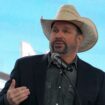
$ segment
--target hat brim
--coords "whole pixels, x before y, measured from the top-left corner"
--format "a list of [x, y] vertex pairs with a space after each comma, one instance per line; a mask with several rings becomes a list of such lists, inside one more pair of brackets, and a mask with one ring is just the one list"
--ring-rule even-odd
[[82, 17], [80, 18], [69, 20], [55, 20], [41, 19], [41, 23], [43, 31], [48, 40], [49, 40], [50, 33], [51, 29], [51, 24], [55, 21], [66, 21], [71, 22], [77, 25], [81, 30], [84, 36], [84, 39], [80, 46], [79, 50], [78, 51], [78, 52], [82, 52], [88, 50], [93, 47], [96, 43], [98, 38], [98, 35], [97, 30], [95, 25], [92, 21], [87, 18]]

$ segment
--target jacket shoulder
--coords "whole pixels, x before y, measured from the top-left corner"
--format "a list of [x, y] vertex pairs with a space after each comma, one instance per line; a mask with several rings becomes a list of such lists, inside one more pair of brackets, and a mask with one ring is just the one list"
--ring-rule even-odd
[[47, 58], [47, 54], [42, 54], [40, 55], [36, 55], [23, 57], [16, 60], [18, 61], [15, 62], [41, 62], [41, 61], [46, 59]]
[[99, 74], [104, 74], [105, 76], [105, 72], [102, 70], [94, 66], [93, 65], [86, 62], [80, 59], [78, 59], [78, 66], [82, 65], [82, 68], [87, 71], [92, 73], [93, 72]]

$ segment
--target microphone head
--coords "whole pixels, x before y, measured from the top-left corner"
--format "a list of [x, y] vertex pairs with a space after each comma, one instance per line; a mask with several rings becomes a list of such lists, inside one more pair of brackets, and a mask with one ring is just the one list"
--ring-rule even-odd
[[56, 64], [58, 68], [61, 68], [62, 65], [60, 64], [62, 63], [61, 58], [59, 53], [52, 53], [51, 56], [51, 61], [55, 64]]
[[58, 58], [60, 58], [60, 54], [58, 53], [52, 53], [51, 55], [51, 59], [54, 60]]

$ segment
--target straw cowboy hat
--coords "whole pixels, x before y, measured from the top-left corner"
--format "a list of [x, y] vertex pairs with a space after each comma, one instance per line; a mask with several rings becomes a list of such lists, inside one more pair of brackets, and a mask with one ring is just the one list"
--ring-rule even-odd
[[49, 40], [50, 33], [51, 29], [51, 26], [54, 21], [66, 21], [71, 22], [78, 26], [81, 30], [84, 36], [84, 39], [80, 46], [79, 50], [78, 51], [78, 52], [82, 52], [88, 50], [93, 47], [96, 43], [98, 38], [98, 35], [97, 30], [95, 25], [90, 19], [83, 17], [81, 17], [74, 7], [71, 5], [63, 5], [58, 12], [56, 18], [54, 20], [52, 19], [53, 20], [49, 19], [45, 19], [41, 18], [41, 22], [42, 28], [44, 33], [48, 39]]

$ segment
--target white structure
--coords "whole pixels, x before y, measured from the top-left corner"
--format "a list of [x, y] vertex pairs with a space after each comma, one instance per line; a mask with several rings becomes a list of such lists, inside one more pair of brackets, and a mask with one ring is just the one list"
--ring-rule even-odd
[[36, 55], [36, 53], [33, 49], [30, 44], [24, 41], [22, 41], [21, 46], [21, 57], [33, 55]]
[[0, 92], [1, 90], [4, 86], [6, 82], [9, 78], [9, 75], [5, 73], [1, 72], [0, 73]]

